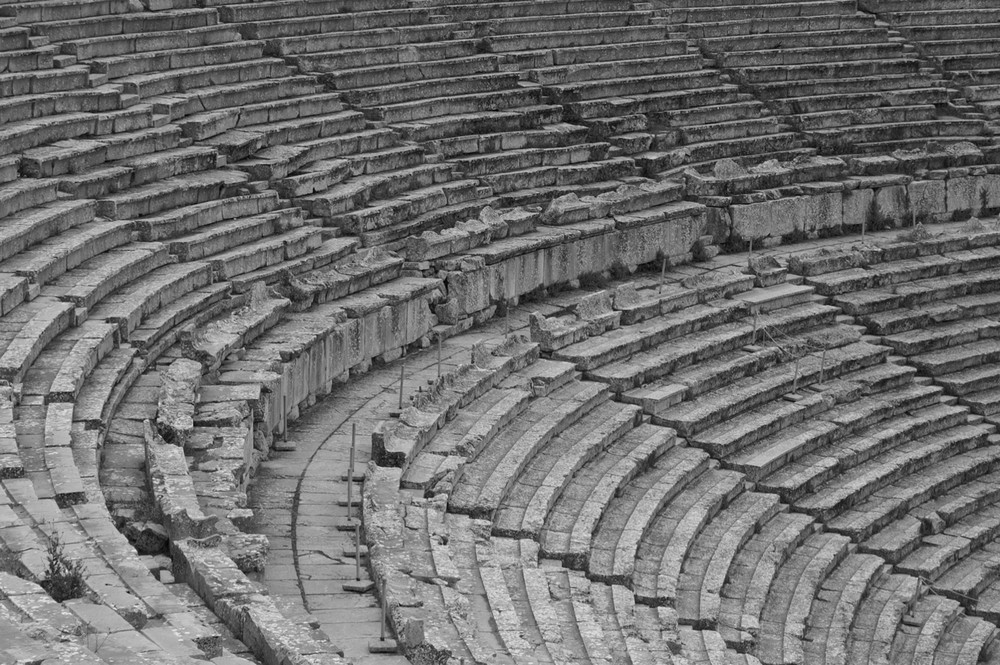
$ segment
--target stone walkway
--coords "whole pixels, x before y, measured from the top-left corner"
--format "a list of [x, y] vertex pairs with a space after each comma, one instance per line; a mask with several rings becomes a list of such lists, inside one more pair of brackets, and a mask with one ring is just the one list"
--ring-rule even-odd
[[[406, 664], [403, 655], [370, 655], [367, 643], [379, 639], [379, 609], [373, 593], [360, 595], [342, 590], [342, 583], [355, 580], [354, 558], [344, 555], [354, 547], [354, 532], [336, 530], [338, 525], [347, 521], [347, 482], [352, 424], [357, 426], [357, 475], [361, 475], [371, 455], [371, 433], [375, 425], [398, 406], [400, 364], [405, 362], [404, 394], [408, 396], [437, 376], [437, 348], [430, 348], [365, 374], [338, 388], [289, 427], [289, 442], [296, 443], [293, 451], [279, 453], [261, 465], [252, 489], [251, 502], [256, 515], [254, 530], [267, 535], [272, 546], [264, 581], [280, 607], [293, 615], [309, 614], [356, 665]], [[502, 336], [508, 324], [505, 317], [444, 342], [442, 346], [442, 373], [469, 361], [472, 345]], [[512, 312], [510, 326], [514, 331], [527, 327], [527, 308]], [[361, 569], [363, 579], [369, 579], [365, 565]], [[356, 485], [353, 500], [359, 499]]]

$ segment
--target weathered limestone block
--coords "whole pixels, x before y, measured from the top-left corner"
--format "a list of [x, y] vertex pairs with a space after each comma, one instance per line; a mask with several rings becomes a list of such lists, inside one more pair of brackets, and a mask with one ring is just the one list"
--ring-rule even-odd
[[845, 227], [859, 228], [864, 224], [871, 230], [873, 221], [871, 212], [874, 199], [874, 193], [872, 189], [862, 189], [857, 189], [844, 191], [843, 214], [843, 223]]
[[214, 534], [216, 518], [204, 516], [199, 504], [197, 494], [187, 467], [187, 462], [182, 448], [165, 442], [153, 429], [148, 420], [143, 423], [147, 480], [159, 513], [172, 541], [190, 537], [203, 538]]
[[843, 223], [843, 197], [840, 191], [833, 193], [814, 194], [805, 198], [805, 229], [809, 232], [822, 232], [828, 230], [839, 230]]
[[884, 223], [891, 222], [893, 226], [909, 226], [912, 221], [912, 216], [907, 195], [907, 188], [903, 185], [892, 185], [874, 190], [874, 203], [877, 214]]
[[256, 572], [264, 572], [270, 547], [266, 535], [242, 533], [231, 535], [226, 539], [225, 546], [229, 556], [241, 571], [245, 573]]
[[732, 231], [733, 235], [746, 241], [752, 239], [756, 240], [769, 237], [778, 238], [791, 234], [796, 231], [804, 231], [807, 227], [808, 213], [807, 202], [810, 197], [792, 196], [770, 201], [740, 205], [732, 205], [730, 209], [733, 224]]
[[581, 200], [576, 194], [571, 193], [556, 198], [551, 201], [539, 219], [542, 224], [558, 226], [585, 221], [592, 218], [591, 204], [585, 200]]
[[918, 221], [938, 221], [947, 211], [947, 186], [945, 180], [916, 180], [908, 185], [908, 197], [911, 209]]
[[156, 427], [159, 434], [166, 441], [182, 447], [186, 444], [194, 425], [195, 402], [197, 401], [197, 391], [201, 383], [202, 369], [201, 363], [184, 358], [178, 358], [160, 373], [161, 381], [157, 405]]
[[531, 341], [538, 343], [543, 351], [554, 351], [592, 336], [599, 335], [607, 330], [617, 328], [620, 324], [621, 313], [613, 310], [610, 292], [602, 291], [584, 297], [578, 305], [574, 317], [545, 317], [535, 313], [530, 314]]
[[947, 185], [947, 192], [946, 196], [947, 212], [954, 216], [965, 217], [977, 215], [981, 207], [980, 186], [980, 178], [973, 176], [952, 176], [945, 181]]

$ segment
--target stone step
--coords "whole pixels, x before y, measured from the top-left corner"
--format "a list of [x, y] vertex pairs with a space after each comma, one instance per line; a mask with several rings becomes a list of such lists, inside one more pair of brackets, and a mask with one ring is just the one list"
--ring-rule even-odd
[[20, 25], [53, 21], [60, 21], [76, 19], [83, 19], [106, 14], [124, 13], [128, 11], [128, 4], [122, 0], [93, 0], [76, 3], [57, 0], [39, 5], [34, 3], [11, 3], [0, 6], [0, 16], [13, 16]]
[[[195, 140], [202, 140], [236, 128], [266, 133], [275, 132], [274, 124], [320, 115], [329, 115], [335, 118], [337, 113], [344, 109], [338, 93], [325, 93], [323, 94], [292, 97], [245, 105], [237, 108], [231, 107], [187, 116], [179, 123], [184, 135]], [[267, 125], [267, 127], [250, 128], [258, 125]]]
[[274, 237], [267, 237], [247, 243], [235, 248], [213, 254], [208, 259], [217, 277], [227, 279], [263, 268], [278, 265], [285, 261], [293, 259], [321, 246], [323, 240], [321, 227], [306, 225]]
[[632, 43], [667, 42], [667, 32], [664, 26], [647, 25], [614, 26], [610, 24], [589, 29], [584, 28], [561, 31], [541, 31], [537, 25], [534, 30], [513, 34], [495, 34], [486, 38], [486, 43], [492, 53], [515, 54], [543, 49], [556, 51], [552, 54], [553, 64], [570, 64], [566, 62], [559, 62], [560, 54], [565, 52], [567, 57], [575, 60], [574, 53], [578, 50]]
[[537, 538], [546, 521], [550, 510], [577, 472], [606, 448], [628, 433], [637, 423], [639, 409], [608, 402], [597, 407], [551, 440], [539, 454], [529, 460], [501, 503], [494, 519], [493, 534], [500, 536], [527, 538]]
[[80, 173], [103, 164], [143, 156], [154, 152], [174, 150], [182, 146], [181, 132], [176, 126], [168, 126], [84, 139], [72, 139], [29, 150], [24, 153], [21, 164], [22, 173], [31, 177], [48, 177], [71, 173]]
[[542, 552], [547, 557], [563, 559], [567, 565], [578, 568], [583, 566], [589, 553], [591, 538], [605, 508], [619, 491], [648, 465], [663, 455], [675, 445], [673, 431], [648, 425], [641, 425], [613, 443], [602, 454], [590, 460], [570, 479], [570, 483], [555, 500], [540, 536]]
[[612, 584], [631, 583], [635, 568], [636, 556], [641, 540], [651, 526], [656, 515], [712, 465], [706, 454], [686, 447], [676, 447], [656, 461], [650, 469], [629, 481], [625, 488], [606, 505], [593, 533], [586, 569], [590, 578]]
[[124, 77], [158, 72], [163, 70], [193, 68], [224, 64], [229, 62], [260, 59], [264, 54], [264, 42], [243, 41], [237, 39], [227, 43], [205, 44], [198, 44], [188, 47], [179, 44], [172, 48], [163, 48], [119, 55], [103, 56], [92, 59], [88, 63], [94, 73], [104, 74], [111, 80]]
[[126, 93], [136, 95], [142, 100], [173, 93], [185, 93], [200, 88], [270, 78], [280, 78], [288, 75], [288, 68], [284, 61], [276, 58], [260, 58], [234, 63], [195, 67], [126, 76], [116, 80], [123, 88]]
[[688, 557], [701, 553], [694, 551], [699, 534], [717, 517], [718, 513], [743, 492], [743, 477], [740, 473], [712, 469], [701, 475], [663, 508], [646, 528], [634, 554], [633, 590], [637, 600], [651, 604], [677, 605], [682, 574], [682, 569], [689, 569], [696, 564]]
[[[638, 175], [634, 162], [627, 157], [617, 157], [593, 162], [585, 161], [574, 164], [546, 166], [480, 176], [480, 180], [496, 195], [508, 195], [522, 191], [527, 191], [530, 197], [536, 191], [548, 187], [563, 188], [605, 181], [619, 181], [626, 178]], [[605, 144], [597, 144], [595, 148], [581, 148], [579, 152], [590, 151], [596, 158], [607, 149]], [[571, 154], [578, 151], [574, 149], [568, 149], [559, 152]]]
[[243, 302], [239, 300], [233, 302], [230, 298], [230, 286], [225, 283], [219, 283], [197, 289], [175, 300], [147, 317], [129, 336], [129, 343], [139, 355], [155, 357], [159, 351], [172, 345], [180, 336], [179, 327], [189, 322], [201, 325], [229, 310], [235, 305]]
[[781, 567], [776, 578], [769, 591], [760, 621], [760, 633], [757, 654], [762, 663], [770, 665], [788, 662], [803, 661], [807, 639], [807, 631], [811, 609], [815, 604], [813, 600], [818, 594], [830, 575], [850, 553], [850, 541], [844, 536], [823, 533], [811, 536], [802, 543]]
[[538, 147], [545, 148], [585, 142], [585, 136], [577, 137], [584, 129], [578, 126], [560, 123], [562, 116], [562, 107], [553, 105], [537, 105], [505, 110], [450, 114], [426, 119], [411, 123], [395, 123], [392, 128], [399, 132], [403, 139], [427, 144], [447, 158], [462, 154], [487, 153], [505, 149]]
[[609, 398], [606, 389], [596, 384], [573, 382], [546, 397], [536, 401], [516, 424], [495, 437], [489, 446], [463, 468], [450, 501], [451, 509], [457, 512], [478, 515], [492, 515], [497, 509], [519, 473], [533, 456], [564, 429], [573, 425], [586, 411], [599, 405]]
[[761, 634], [761, 618], [765, 610], [768, 592], [785, 563], [819, 527], [811, 518], [799, 513], [783, 512], [777, 514], [765, 523], [758, 534], [754, 535], [738, 552], [730, 567], [725, 584], [722, 589], [718, 622], [718, 630], [729, 648], [746, 650], [754, 646]]
[[[130, 54], [146, 53], [166, 50], [165, 46], [172, 45], [179, 49], [203, 47], [229, 43], [240, 40], [238, 29], [230, 26], [212, 24], [201, 26], [197, 25], [180, 29], [171, 29], [145, 32], [83, 37], [64, 41], [59, 44], [62, 53], [75, 55], [79, 61], [87, 61], [97, 58], [118, 57]], [[199, 14], [192, 14], [187, 22], [198, 22]]]
[[934, 376], [946, 375], [970, 368], [994, 363], [1000, 360], [1000, 350], [996, 349], [996, 344], [989, 340], [982, 340], [956, 347], [952, 347], [913, 356], [909, 360], [920, 372]]
[[[393, 129], [365, 129], [360, 131], [327, 136], [292, 145], [278, 145], [260, 150], [251, 157], [234, 164], [233, 168], [244, 171], [254, 180], [264, 180], [273, 181], [288, 178], [305, 166], [316, 162], [337, 160], [348, 161], [348, 157], [389, 149], [397, 145], [398, 141]], [[258, 137], [246, 136], [252, 142]]]
[[84, 262], [72, 270], [68, 271], [42, 288], [42, 294], [73, 303], [77, 307], [89, 309], [93, 307], [108, 294], [140, 276], [171, 262], [166, 246], [156, 243], [149, 244], [133, 244], [123, 248], [112, 249]]
[[[607, 158], [610, 145], [606, 143], [583, 143], [564, 147], [516, 149], [490, 154], [456, 159], [452, 161], [462, 172], [464, 176], [488, 178], [493, 177], [500, 173], [525, 170], [537, 167], [555, 167], [578, 163], [584, 163], [603, 160]], [[504, 188], [494, 188], [494, 192], [502, 192]]]
[[889, 569], [879, 557], [863, 554], [851, 554], [821, 583], [819, 592], [813, 600], [802, 643], [802, 653], [809, 659], [818, 663], [834, 663], [839, 661], [838, 653], [846, 657], [851, 641], [851, 637], [865, 599], [887, 575]]
[[940, 323], [932, 327], [920, 330], [915, 330], [882, 337], [883, 344], [893, 349], [896, 354], [907, 356], [922, 354], [943, 349], [956, 347], [997, 336], [1000, 332], [1000, 324], [985, 318], [971, 318], [947, 323]]
[[116, 194], [98, 200], [97, 214], [110, 219], [132, 219], [151, 215], [168, 210], [225, 198], [234, 194], [236, 189], [246, 181], [246, 175], [228, 170], [217, 170], [187, 174], [173, 177], [160, 182], [151, 183], [129, 191]]
[[679, 622], [701, 629], [716, 627], [721, 609], [721, 592], [728, 578], [728, 572], [739, 552], [763, 525], [784, 509], [778, 502], [778, 498], [774, 495], [745, 492], [739, 496], [708, 523], [695, 540], [684, 562], [677, 584], [676, 606]]
[[74, 174], [65, 175], [60, 178], [60, 190], [77, 198], [102, 198], [114, 193], [183, 174], [196, 173], [216, 168], [219, 154], [211, 147], [188, 147], [164, 150], [150, 155], [144, 155], [106, 164], [99, 167]]
[[[338, 26], [324, 22], [323, 29], [318, 30], [313, 34], [303, 34], [299, 36], [279, 37], [270, 41], [282, 56], [291, 56], [318, 53], [335, 53], [342, 50], [358, 51], [358, 55], [369, 50], [398, 50], [391, 47], [440, 42], [447, 40], [457, 27], [457, 23], [435, 24], [400, 25], [395, 27], [376, 27], [352, 30], [337, 30]], [[362, 12], [355, 12], [344, 17], [345, 23], [355, 22]], [[244, 24], [243, 29], [251, 33], [255, 30], [254, 24]], [[310, 21], [301, 27], [313, 28], [317, 22]], [[410, 9], [407, 14], [419, 17], [419, 12]], [[442, 48], [440, 44], [428, 45], [428, 49]], [[274, 25], [282, 22], [274, 20]]]
[[[309, 51], [290, 54], [288, 59], [305, 72], [332, 72], [346, 76], [349, 69], [372, 68], [377, 71], [381, 68], [395, 65], [411, 68], [422, 63], [474, 57], [479, 53], [478, 44], [475, 40], [445, 40], [426, 42], [395, 44], [384, 46], [368, 46], [360, 48], [348, 48], [315, 50], [319, 38], [329, 39], [332, 35], [321, 35], [312, 39], [304, 45]], [[287, 54], [287, 41], [282, 41], [282, 52]], [[372, 80], [379, 81], [378, 72]], [[437, 31], [441, 28], [434, 26]]]
[[196, 261], [237, 247], [243, 244], [302, 227], [304, 223], [301, 210], [296, 208], [288, 208], [255, 216], [237, 218], [230, 221], [223, 221], [199, 229], [197, 233], [177, 238], [170, 242], [168, 251], [182, 261]]
[[272, 190], [256, 194], [251, 194], [202, 203], [178, 209], [163, 215], [139, 219], [135, 224], [140, 239], [146, 242], [171, 238], [187, 233], [192, 233], [205, 226], [249, 216], [253, 216], [271, 212], [279, 206], [278, 194]]

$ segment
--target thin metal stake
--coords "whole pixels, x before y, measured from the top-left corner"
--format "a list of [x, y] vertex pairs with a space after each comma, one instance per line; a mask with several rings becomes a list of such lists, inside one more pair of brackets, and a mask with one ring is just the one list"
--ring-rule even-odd
[[288, 419], [287, 400], [287, 396], [283, 394], [282, 399], [282, 441], [287, 443], [287, 429]]
[[795, 362], [794, 374], [793, 383], [793, 392], [797, 392], [798, 381], [799, 377], [799, 359], [800, 358], [796, 357]]
[[385, 625], [386, 621], [386, 604], [385, 593], [386, 583], [383, 578], [381, 585], [380, 604], [381, 611], [380, 612], [381, 619], [380, 634], [380, 641], [385, 641], [386, 635]]
[[361, 570], [360, 565], [361, 555], [360, 557], [361, 546], [360, 523], [356, 523], [355, 526], [356, 552], [355, 560], [356, 576], [356, 581], [360, 582], [361, 580], [360, 574]]
[[437, 353], [437, 377], [440, 378], [441, 376], [442, 349], [442, 338], [439, 334], [438, 338]]
[[662, 294], [663, 289], [665, 281], [665, 276], [667, 265], [667, 257], [668, 256], [664, 255], [662, 261], [660, 279], [658, 294]]
[[753, 256], [753, 237], [751, 236], [749, 240], [749, 244], [748, 265], [751, 261]]
[[820, 383], [824, 383], [825, 377], [825, 364], [827, 349], [824, 347], [821, 359], [821, 366]]
[[757, 333], [758, 329], [758, 313], [755, 308], [753, 315], [753, 330], [751, 344], [756, 344]]
[[861, 237], [863, 241], [865, 239], [866, 231], [866, 227], [867, 217], [863, 215], [862, 219], [861, 232]]
[[403, 408], [403, 400], [405, 368], [405, 362], [400, 365], [399, 397], [398, 400], [398, 410], [401, 412]]
[[353, 499], [353, 480], [355, 461], [355, 446], [356, 424], [352, 423], [352, 442], [350, 452], [347, 485], [347, 516], [349, 520], [351, 518]]

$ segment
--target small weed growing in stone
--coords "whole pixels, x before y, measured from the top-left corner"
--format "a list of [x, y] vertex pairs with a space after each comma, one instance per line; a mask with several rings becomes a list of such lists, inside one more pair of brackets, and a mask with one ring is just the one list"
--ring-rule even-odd
[[47, 559], [46, 580], [42, 582], [42, 586], [51, 597], [58, 602], [83, 597], [85, 593], [82, 562], [68, 559], [65, 553], [63, 544], [57, 535], [53, 535], [49, 542], [47, 550]]

